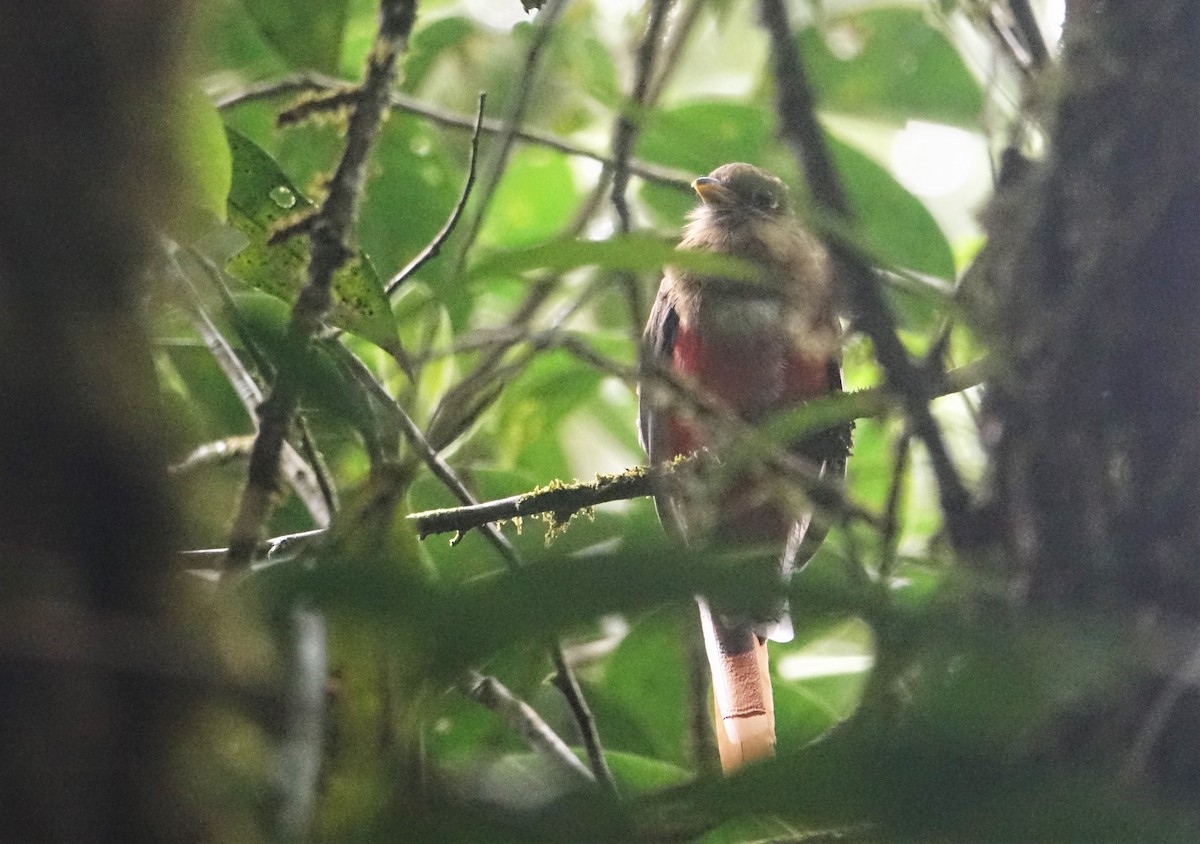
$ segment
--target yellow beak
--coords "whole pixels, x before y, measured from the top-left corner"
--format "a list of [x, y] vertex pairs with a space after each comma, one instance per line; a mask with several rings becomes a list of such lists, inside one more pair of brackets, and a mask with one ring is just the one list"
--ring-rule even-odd
[[695, 179], [691, 185], [704, 204], [725, 203], [731, 199], [731, 192], [723, 183], [714, 178], [706, 176]]

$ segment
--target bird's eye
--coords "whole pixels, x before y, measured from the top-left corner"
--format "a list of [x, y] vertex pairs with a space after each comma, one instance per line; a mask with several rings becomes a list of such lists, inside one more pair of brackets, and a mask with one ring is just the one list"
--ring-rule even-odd
[[753, 205], [757, 208], [764, 210], [774, 210], [778, 208], [778, 201], [772, 193], [767, 190], [760, 189], [755, 191], [751, 198]]

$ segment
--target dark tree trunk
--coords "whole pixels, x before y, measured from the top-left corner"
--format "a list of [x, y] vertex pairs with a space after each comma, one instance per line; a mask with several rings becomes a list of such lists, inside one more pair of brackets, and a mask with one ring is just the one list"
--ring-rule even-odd
[[[1145, 658], [1125, 691], [1077, 717], [1061, 749], [1071, 758], [1102, 758], [1163, 787], [1195, 789], [1200, 783], [1200, 714], [1184, 697], [1168, 707], [1166, 721], [1153, 727], [1151, 714], [1172, 692], [1168, 675], [1184, 671], [1187, 650], [1161, 644], [1188, 637], [1200, 618], [1200, 6], [1190, 0], [1159, 0], [1155, 2], [1094, 4], [1070, 25], [1058, 87], [1062, 95], [1048, 120], [1049, 154], [1003, 191], [989, 212], [991, 275], [997, 310], [985, 318], [1002, 361], [989, 401], [995, 430], [993, 461], [997, 509], [1011, 567], [1004, 574], [1022, 611], [1077, 614], [1117, 626]], [[1145, 743], [1160, 749], [1139, 762]]]
[[0, 199], [0, 748], [0, 839], [25, 841], [162, 840], [202, 832], [169, 792], [164, 766], [172, 714], [159, 655], [174, 642], [164, 586], [175, 516], [165, 486], [164, 444], [147, 336], [141, 323], [138, 284], [153, 221], [162, 222], [174, 198], [166, 122], [167, 94], [183, 11], [171, 0], [29, 2], [0, 2], [0, 171], [4, 173]]

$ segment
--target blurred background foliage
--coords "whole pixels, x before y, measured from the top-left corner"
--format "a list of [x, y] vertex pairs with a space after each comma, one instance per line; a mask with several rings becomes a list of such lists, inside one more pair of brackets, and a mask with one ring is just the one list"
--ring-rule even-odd
[[[329, 480], [334, 540], [263, 561], [233, 585], [202, 598], [229, 613], [224, 646], [237, 664], [262, 653], [290, 713], [263, 719], [233, 708], [198, 715], [183, 756], [197, 787], [227, 804], [238, 840], [566, 840], [683, 837], [713, 842], [776, 840], [1162, 840], [1126, 830], [1179, 832], [1173, 818], [1087, 769], [1060, 777], [997, 751], [1120, 674], [1121, 650], [1052, 626], [1026, 631], [1028, 649], [997, 638], [994, 650], [974, 647], [982, 628], [958, 610], [934, 480], [900, 413], [857, 421], [846, 496], [891, 528], [839, 523], [795, 586], [797, 639], [773, 648], [781, 758], [726, 783], [698, 760], [687, 650], [697, 589], [738, 590], [722, 560], [685, 560], [663, 540], [648, 498], [603, 505], [551, 534], [540, 520], [502, 527], [527, 565], [518, 577], [479, 532], [378, 546], [356, 523], [384, 411], [362, 391], [345, 356], [359, 360], [427, 434], [480, 501], [641, 465], [629, 371], [662, 260], [694, 201], [686, 182], [726, 161], [752, 161], [782, 176], [803, 209], [807, 193], [793, 156], [778, 138], [766, 46], [752, 3], [688, 0], [673, 3], [651, 76], [649, 101], [631, 112], [639, 128], [632, 158], [659, 176], [631, 180], [634, 238], [611, 251], [570, 251], [568, 242], [615, 237], [605, 157], [630, 88], [649, 3], [578, 0], [564, 4], [532, 74], [523, 70], [540, 23], [515, 0], [423, 0], [401, 68], [395, 105], [377, 140], [356, 230], [357, 255], [338, 275], [336, 305], [306, 371], [301, 409], [314, 459]], [[187, 511], [186, 548], [225, 545], [254, 422], [194, 317], [200, 308], [260, 386], [269, 390], [291, 301], [303, 283], [304, 241], [267, 246], [271, 229], [319, 201], [341, 148], [346, 114], [332, 109], [277, 126], [280, 111], [359, 79], [377, 24], [373, 0], [214, 0], [200, 5], [190, 44], [192, 91], [179, 107], [182, 156], [191, 174], [190, 212], [172, 235], [182, 255], [154, 292], [155, 358], [168, 426], [178, 431], [179, 459], [203, 445], [224, 444], [172, 476]], [[834, 158], [856, 216], [850, 239], [890, 276], [888, 292], [907, 349], [950, 369], [982, 358], [985, 345], [961, 319], [952, 293], [983, 242], [975, 216], [992, 187], [995, 161], [1023, 121], [1021, 57], [975, 1], [906, 2], [791, 2], [792, 22]], [[497, 714], [465, 692], [464, 671], [484, 671], [526, 702], [585, 760], [574, 716], [553, 683], [547, 636], [562, 637], [619, 788], [616, 801], [554, 767]], [[984, 472], [976, 388], [935, 400], [933, 407], [959, 471], [974, 485]], [[387, 297], [383, 288], [445, 225], [466, 182], [478, 94], [487, 93], [475, 191], [440, 253]], [[326, 527], [325, 519], [291, 491], [281, 494], [266, 531], [274, 537]], [[852, 335], [844, 354], [847, 389], [875, 387], [882, 378], [868, 341]], [[444, 483], [420, 468], [407, 486], [406, 512], [456, 505]], [[523, 91], [528, 97], [513, 153], [494, 170], [502, 121]], [[1045, 42], [1056, 50], [1063, 8], [1034, 3]], [[1003, 652], [1044, 652], [1043, 664], [1005, 663]], [[581, 358], [566, 340], [586, 344], [606, 366]], [[401, 345], [416, 377], [411, 382], [396, 360]], [[499, 179], [485, 208], [478, 186]]]

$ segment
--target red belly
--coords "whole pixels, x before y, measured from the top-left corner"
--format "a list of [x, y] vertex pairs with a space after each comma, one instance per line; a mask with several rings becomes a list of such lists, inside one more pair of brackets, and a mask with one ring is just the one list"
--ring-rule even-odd
[[[673, 366], [679, 372], [688, 376], [709, 394], [750, 422], [757, 422], [774, 412], [823, 395], [829, 391], [829, 360], [823, 357], [806, 357], [785, 348], [779, 338], [727, 337], [716, 343], [702, 342], [694, 331], [680, 325], [677, 330], [672, 355]], [[705, 445], [703, 433], [673, 417], [670, 423], [670, 448], [674, 454], [687, 454]]]
[[[694, 332], [680, 325], [675, 336], [672, 359], [675, 370], [688, 376], [709, 394], [750, 422], [757, 422], [773, 413], [827, 393], [830, 388], [828, 358], [805, 357], [787, 348], [780, 337], [725, 336], [718, 342], [702, 342]], [[722, 533], [762, 541], [785, 536], [792, 521], [768, 501], [759, 483], [751, 476], [736, 481], [722, 493]], [[703, 430], [693, 423], [671, 415], [668, 421], [668, 445], [673, 455], [688, 454], [708, 445]]]

